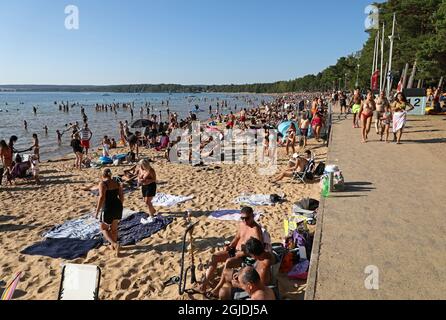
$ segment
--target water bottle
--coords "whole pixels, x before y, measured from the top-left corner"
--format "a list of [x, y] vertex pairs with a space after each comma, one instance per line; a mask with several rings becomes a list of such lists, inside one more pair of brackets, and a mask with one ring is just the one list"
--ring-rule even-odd
[[329, 180], [328, 176], [324, 176], [323, 180], [322, 191], [321, 193], [324, 198], [328, 198], [330, 193], [330, 184], [328, 180]]

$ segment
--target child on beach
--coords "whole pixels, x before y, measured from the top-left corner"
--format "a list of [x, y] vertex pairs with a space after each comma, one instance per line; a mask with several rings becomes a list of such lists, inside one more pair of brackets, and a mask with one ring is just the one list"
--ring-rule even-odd
[[33, 146], [30, 148], [32, 148], [35, 150], [33, 151], [35, 158], [36, 156], [36, 160], [40, 163], [40, 154], [39, 150], [40, 150], [39, 146], [39, 142], [37, 134], [33, 134]]
[[111, 142], [108, 136], [104, 136], [103, 141], [102, 139], [103, 151], [103, 157], [110, 157], [109, 151], [111, 147]]
[[389, 136], [390, 126], [392, 122], [392, 114], [390, 105], [388, 104], [385, 109], [385, 111], [380, 119], [381, 123], [381, 137], [380, 141], [383, 141], [383, 137], [385, 133], [386, 135], [386, 137], [385, 142], [388, 143], [389, 141]]
[[58, 144], [61, 145], [62, 141], [62, 137], [64, 133], [64, 132], [62, 133], [58, 130], [56, 130]]
[[307, 145], [307, 142], [308, 130], [311, 124], [309, 119], [307, 113], [303, 113], [302, 118], [300, 121], [299, 128], [302, 135], [303, 143], [303, 148], [305, 149]]

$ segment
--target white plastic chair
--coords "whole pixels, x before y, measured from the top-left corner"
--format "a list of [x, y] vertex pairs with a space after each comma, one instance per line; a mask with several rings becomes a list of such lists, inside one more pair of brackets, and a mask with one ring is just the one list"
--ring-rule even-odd
[[58, 298], [58, 300], [98, 300], [99, 289], [101, 274], [101, 270], [98, 266], [92, 265], [67, 264], [63, 266], [61, 283]]

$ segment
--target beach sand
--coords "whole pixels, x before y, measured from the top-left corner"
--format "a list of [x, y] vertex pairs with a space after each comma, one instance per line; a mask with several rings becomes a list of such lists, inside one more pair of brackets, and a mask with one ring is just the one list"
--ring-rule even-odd
[[[283, 217], [291, 212], [292, 204], [304, 197], [320, 198], [319, 183], [303, 185], [285, 179], [279, 187], [269, 184], [270, 177], [259, 175], [256, 165], [219, 165], [222, 169], [202, 171], [189, 165], [170, 164], [151, 151], [144, 149], [142, 155], [151, 157], [155, 162], [154, 167], [161, 183], [157, 191], [177, 195], [195, 195], [193, 200], [172, 208], [159, 208], [162, 214], [179, 216], [166, 229], [132, 246], [124, 247], [120, 258], [116, 258], [111, 250], [104, 246], [89, 252], [87, 257], [69, 261], [38, 256], [23, 255], [18, 252], [42, 239], [41, 234], [56, 225], [92, 212], [96, 205], [97, 197], [82, 189], [88, 186], [96, 186], [100, 180], [100, 169], [86, 169], [80, 172], [72, 168], [73, 160], [69, 157], [53, 162], [40, 164], [42, 185], [38, 186], [31, 182], [20, 182], [16, 185], [0, 188], [1, 211], [0, 216], [0, 280], [8, 281], [18, 270], [24, 273], [15, 295], [15, 299], [28, 299], [51, 300], [57, 299], [61, 276], [61, 265], [66, 262], [98, 265], [102, 270], [102, 275], [99, 298], [108, 300], [121, 299], [160, 299], [164, 300], [181, 299], [205, 299], [201, 294], [178, 296], [178, 285], [163, 288], [163, 282], [180, 273], [180, 263], [183, 235], [186, 223], [183, 217], [187, 209], [193, 209], [193, 221], [200, 221], [194, 232], [196, 255], [196, 264], [207, 262], [219, 243], [232, 239], [237, 229], [237, 223], [211, 220], [206, 216], [215, 209], [237, 209], [241, 207], [232, 201], [242, 193], [286, 194], [288, 202], [272, 207], [256, 207], [265, 214], [259, 222], [270, 232], [273, 242], [283, 242]], [[304, 299], [305, 281], [289, 281], [285, 275], [281, 275], [279, 281], [283, 299]], [[139, 190], [125, 196], [125, 208], [137, 211], [147, 211]], [[315, 153], [318, 160], [325, 160], [327, 149], [312, 141], [309, 146]], [[283, 148], [279, 149], [279, 165], [282, 170], [288, 159]], [[114, 175], [122, 173], [126, 166], [112, 167]], [[197, 271], [199, 280], [205, 271]], [[123, 149], [114, 153], [127, 152]]]

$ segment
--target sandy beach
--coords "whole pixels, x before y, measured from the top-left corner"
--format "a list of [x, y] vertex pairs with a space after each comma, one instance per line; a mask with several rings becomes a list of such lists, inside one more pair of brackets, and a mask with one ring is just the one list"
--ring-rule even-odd
[[[161, 183], [157, 191], [177, 195], [195, 195], [193, 200], [172, 208], [159, 208], [159, 213], [176, 217], [174, 222], [165, 229], [133, 246], [124, 247], [120, 258], [115, 258], [112, 251], [105, 246], [90, 251], [87, 257], [76, 259], [71, 263], [96, 264], [103, 270], [99, 298], [109, 300], [152, 299], [205, 299], [202, 295], [178, 296], [178, 286], [163, 287], [163, 282], [180, 273], [180, 265], [182, 238], [187, 223], [183, 218], [185, 211], [191, 208], [193, 212], [192, 221], [200, 221], [194, 232], [197, 263], [206, 263], [219, 243], [232, 239], [237, 229], [237, 223], [211, 220], [207, 216], [215, 209], [237, 209], [241, 207], [232, 201], [243, 193], [274, 194], [286, 193], [288, 202], [271, 207], [256, 207], [264, 214], [259, 222], [270, 232], [273, 242], [283, 242], [283, 219], [286, 213], [291, 213], [292, 204], [304, 197], [320, 198], [319, 183], [303, 185], [285, 179], [279, 186], [273, 186], [269, 181], [270, 177], [259, 175], [256, 165], [218, 165], [222, 169], [215, 169], [211, 164], [206, 171], [186, 165], [168, 163], [152, 151], [144, 149], [142, 155], [155, 160], [154, 167]], [[100, 180], [100, 170], [91, 168], [80, 172], [72, 168], [74, 158], [70, 156], [53, 162], [41, 163], [42, 184], [38, 186], [32, 183], [20, 182], [15, 186], [0, 187], [0, 201], [2, 208], [0, 215], [0, 279], [9, 280], [13, 273], [20, 271], [24, 273], [15, 295], [16, 299], [57, 300], [61, 276], [61, 265], [67, 261], [38, 256], [23, 255], [19, 252], [26, 247], [42, 240], [42, 233], [70, 219], [77, 218], [94, 210], [97, 198], [83, 188], [96, 185]], [[282, 299], [304, 299], [305, 281], [289, 281], [284, 274], [279, 279]], [[136, 211], [147, 211], [139, 190], [126, 195], [124, 208]], [[309, 146], [314, 152], [318, 161], [325, 160], [327, 149], [311, 139]], [[279, 148], [279, 171], [288, 161], [284, 148]], [[112, 167], [114, 175], [121, 174], [128, 167], [124, 166]], [[197, 271], [199, 280], [205, 271]], [[114, 153], [127, 152], [123, 149]]]

